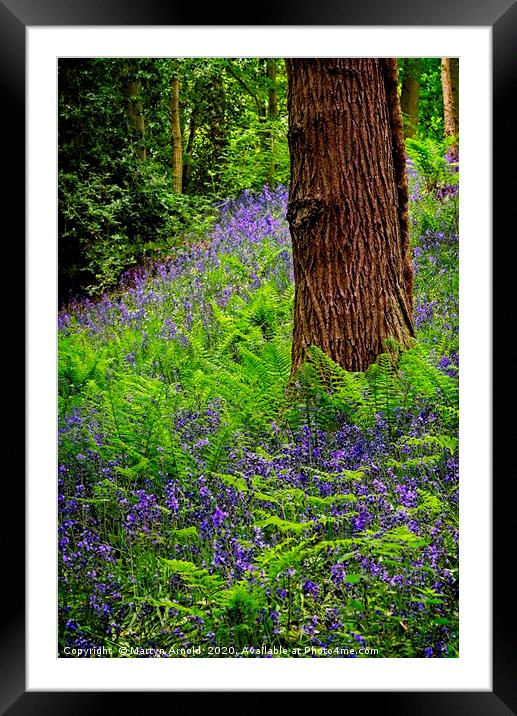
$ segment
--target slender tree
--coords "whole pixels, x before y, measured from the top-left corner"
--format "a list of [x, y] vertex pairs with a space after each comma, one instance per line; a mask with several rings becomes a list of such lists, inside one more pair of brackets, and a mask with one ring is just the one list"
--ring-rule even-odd
[[418, 112], [420, 93], [420, 77], [421, 71], [420, 58], [406, 58], [403, 62], [403, 72], [400, 103], [404, 121], [405, 137], [415, 137], [418, 122]]
[[454, 113], [456, 128], [459, 136], [460, 127], [459, 126], [459, 58], [450, 58], [450, 69], [452, 93], [453, 97]]
[[267, 75], [269, 83], [268, 90], [268, 118], [276, 118], [278, 115], [278, 102], [276, 78], [277, 75], [276, 58], [268, 58], [266, 61]]
[[189, 123], [187, 142], [185, 152], [185, 160], [183, 164], [183, 168], [182, 183], [183, 189], [187, 194], [189, 191], [189, 183], [191, 172], [192, 156], [195, 137], [197, 131], [200, 111], [199, 110], [199, 105], [196, 104], [191, 111]]
[[222, 68], [217, 64], [213, 70], [210, 84], [208, 89], [209, 95], [209, 121], [210, 131], [211, 159], [214, 185], [219, 185], [222, 172], [222, 160], [224, 149], [226, 144], [225, 127], [225, 113], [226, 113], [224, 84], [222, 77]]
[[[276, 63], [276, 59], [269, 57], [266, 61], [267, 76], [269, 85], [268, 90], [268, 119], [271, 124], [278, 118], [278, 106], [277, 85], [276, 76], [277, 72]], [[269, 185], [273, 184], [276, 168], [274, 159], [275, 145], [275, 135], [272, 127], [269, 136], [270, 142], [271, 160], [269, 165], [267, 181]]]
[[179, 74], [179, 65], [177, 60], [172, 60], [172, 68], [170, 92], [170, 108], [171, 130], [171, 144], [173, 188], [176, 193], [182, 193], [183, 158], [182, 135], [180, 121], [180, 110], [179, 95], [180, 91]]
[[441, 63], [441, 71], [443, 98], [444, 114], [444, 129], [445, 137], [452, 139], [451, 148], [451, 154], [455, 159], [458, 155], [458, 148], [457, 139], [458, 135], [457, 114], [455, 110], [454, 95], [451, 74], [451, 62], [450, 58], [442, 58]]
[[305, 359], [307, 347], [316, 345], [348, 371], [365, 371], [383, 350], [385, 339], [393, 339], [406, 348], [414, 333], [412, 314], [412, 272], [408, 236], [407, 187], [402, 120], [397, 90], [397, 63], [391, 59], [287, 59], [289, 127], [288, 135], [291, 160], [291, 175], [288, 217], [292, 239], [295, 279], [295, 295], [292, 367], [293, 375]]
[[124, 86], [123, 89], [126, 100], [126, 111], [130, 124], [135, 143], [136, 154], [140, 160], [146, 160], [145, 129], [145, 124], [141, 94], [142, 86], [140, 78], [136, 75], [136, 70], [131, 64], [124, 64], [122, 73]]

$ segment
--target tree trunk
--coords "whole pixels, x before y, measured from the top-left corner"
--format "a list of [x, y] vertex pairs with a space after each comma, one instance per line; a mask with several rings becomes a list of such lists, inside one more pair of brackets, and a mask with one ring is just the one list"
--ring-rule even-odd
[[179, 79], [175, 66], [171, 80], [170, 105], [171, 127], [172, 163], [173, 190], [178, 194], [182, 193], [183, 158], [182, 139], [180, 120], [179, 95]]
[[450, 68], [451, 82], [454, 110], [454, 116], [458, 137], [459, 135], [459, 58], [450, 58]]
[[446, 138], [451, 138], [454, 140], [451, 145], [451, 154], [456, 160], [458, 155], [457, 138], [458, 134], [454, 107], [454, 97], [451, 78], [450, 58], [442, 58], [441, 63], [441, 72], [444, 112], [444, 133]]
[[214, 172], [213, 181], [216, 186], [221, 182], [223, 153], [226, 142], [224, 131], [225, 119], [225, 96], [224, 85], [220, 74], [217, 74], [212, 78], [210, 90], [210, 101], [211, 105], [209, 123], [210, 123], [211, 155], [212, 166]]
[[276, 118], [278, 115], [278, 101], [276, 83], [276, 61], [273, 57], [266, 60], [267, 75], [269, 83], [268, 90], [268, 118]]
[[404, 121], [405, 137], [415, 137], [418, 121], [418, 110], [420, 94], [420, 75], [421, 71], [419, 58], [409, 58], [404, 61], [404, 71], [402, 83], [400, 103]]
[[[141, 99], [141, 80], [128, 77], [124, 89], [124, 93], [127, 99], [126, 112], [129, 119], [133, 135], [135, 139], [135, 148], [137, 156], [140, 160], [146, 160], [145, 133], [145, 123], [143, 113], [143, 105]], [[130, 73], [130, 69], [126, 69], [126, 76]]]
[[[268, 95], [268, 118], [272, 123], [278, 118], [278, 101], [276, 83], [276, 60], [273, 58], [268, 58], [266, 62], [268, 82], [269, 82]], [[269, 136], [270, 142], [271, 159], [269, 165], [267, 181], [270, 186], [273, 185], [276, 168], [274, 160], [275, 142], [274, 130], [271, 127]]]
[[192, 110], [190, 120], [187, 144], [185, 154], [185, 161], [183, 165], [182, 182], [182, 187], [186, 194], [189, 192], [189, 183], [191, 172], [193, 146], [198, 124], [199, 107], [195, 106]]
[[292, 370], [293, 375], [304, 361], [308, 346], [316, 345], [347, 371], [365, 371], [384, 349], [383, 342], [392, 338], [403, 347], [409, 346], [414, 332], [412, 316], [412, 271], [409, 246], [405, 162], [402, 120], [397, 91], [396, 59], [326, 59], [287, 59], [289, 127], [288, 135], [291, 160], [291, 175], [288, 217], [292, 240], [295, 277], [295, 295]]

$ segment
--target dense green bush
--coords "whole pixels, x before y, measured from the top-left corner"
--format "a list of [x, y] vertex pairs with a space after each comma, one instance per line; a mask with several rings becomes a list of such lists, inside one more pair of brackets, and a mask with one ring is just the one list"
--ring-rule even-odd
[[60, 173], [60, 267], [62, 295], [66, 299], [66, 285], [83, 288], [92, 295], [114, 287], [122, 273], [130, 267], [143, 262], [146, 258], [168, 253], [174, 247], [203, 236], [209, 228], [215, 216], [212, 202], [206, 197], [173, 194], [169, 185], [170, 179], [160, 167], [149, 161], [144, 163], [132, 160], [123, 169], [119, 164], [117, 179], [110, 173], [85, 172], [84, 178], [73, 173]]

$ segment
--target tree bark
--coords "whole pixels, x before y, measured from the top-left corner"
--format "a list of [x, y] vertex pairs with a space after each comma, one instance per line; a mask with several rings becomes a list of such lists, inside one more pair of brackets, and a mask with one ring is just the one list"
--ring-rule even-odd
[[[143, 113], [143, 104], [141, 100], [141, 80], [133, 78], [127, 78], [124, 89], [124, 93], [127, 99], [126, 108], [126, 112], [129, 119], [133, 135], [135, 138], [135, 149], [137, 157], [141, 160], [146, 160], [145, 133], [145, 123]], [[126, 76], [130, 74], [130, 70], [126, 68]]]
[[458, 135], [459, 136], [459, 63], [459, 58], [450, 58], [450, 69], [452, 93], [453, 97], [454, 115], [455, 122]]
[[407, 58], [404, 62], [404, 72], [402, 82], [400, 104], [404, 120], [405, 137], [415, 137], [418, 121], [418, 112], [420, 93], [420, 58]]
[[[269, 84], [268, 91], [268, 118], [270, 122], [274, 122], [278, 116], [278, 100], [276, 82], [276, 60], [273, 58], [267, 58], [266, 63], [267, 75]], [[269, 165], [267, 181], [270, 186], [273, 185], [276, 168], [274, 160], [275, 144], [275, 138], [273, 129], [270, 129], [269, 137], [270, 141], [271, 160]]]
[[414, 333], [412, 314], [412, 271], [409, 247], [406, 180], [403, 129], [397, 90], [397, 60], [383, 59], [326, 59], [286, 59], [288, 77], [289, 143], [291, 159], [291, 175], [288, 216], [292, 239], [295, 281], [295, 296], [292, 365], [293, 376], [305, 360], [308, 346], [316, 345], [347, 371], [365, 371], [383, 350], [385, 339], [393, 339], [403, 347], [409, 346]]
[[276, 83], [276, 60], [273, 58], [268, 58], [266, 61], [267, 75], [269, 83], [268, 90], [268, 118], [276, 118], [278, 115], [278, 101]]
[[179, 92], [179, 79], [176, 67], [173, 67], [173, 73], [171, 79], [170, 104], [171, 130], [172, 167], [173, 189], [178, 194], [182, 193], [183, 158], [182, 137], [180, 121]]
[[458, 155], [457, 137], [458, 131], [455, 115], [454, 104], [454, 97], [451, 78], [450, 58], [442, 58], [441, 63], [441, 72], [444, 112], [444, 133], [446, 138], [451, 138], [454, 140], [451, 145], [451, 153], [453, 158], [457, 159]]

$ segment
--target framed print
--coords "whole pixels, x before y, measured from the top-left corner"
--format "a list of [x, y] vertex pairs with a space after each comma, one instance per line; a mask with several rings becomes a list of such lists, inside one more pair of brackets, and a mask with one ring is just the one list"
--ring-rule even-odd
[[[399, 712], [507, 713], [517, 708], [512, 676], [515, 671], [500, 565], [491, 556], [493, 528], [497, 557], [509, 558], [503, 534], [505, 503], [492, 519], [490, 419], [491, 90], [494, 94], [493, 153], [510, 161], [514, 141], [506, 104], [513, 78], [512, 50], [517, 11], [507, 2], [489, 8], [446, 4], [340, 8], [274, 8], [269, 27], [252, 17], [241, 25], [222, 25], [209, 9], [205, 25], [190, 25], [190, 13], [149, 3], [144, 10], [132, 4], [26, 3], [10, 0], [0, 5], [5, 94], [16, 116], [9, 144], [27, 147], [26, 200], [27, 247], [28, 395], [26, 615], [23, 610], [21, 545], [13, 542], [8, 557], [16, 598], [2, 635], [3, 713], [95, 712], [108, 691], [157, 691], [192, 692], [271, 691], [344, 691], [363, 701], [382, 696], [384, 707]], [[286, 200], [268, 178], [289, 166], [280, 148], [289, 129], [262, 112], [255, 70], [248, 69], [245, 58], [367, 57], [377, 69], [383, 58], [459, 58], [460, 110], [460, 371], [459, 634], [443, 605], [445, 588], [423, 578], [414, 610], [432, 614], [429, 621], [407, 621], [408, 608], [386, 602], [362, 576], [367, 568], [396, 594], [402, 578], [395, 569], [401, 544], [415, 543], [411, 569], [426, 571], [417, 554], [431, 546], [417, 522], [440, 508], [420, 482], [383, 483], [410, 458], [391, 455], [379, 473], [373, 456], [354, 462], [328, 447], [327, 463], [317, 462], [338, 430], [332, 406], [332, 426], [299, 422], [298, 415], [312, 410], [289, 378], [290, 393], [268, 391], [266, 359], [290, 371], [281, 342], [284, 285], [294, 282], [287, 249]], [[66, 415], [66, 460], [59, 459], [64, 493], [56, 492], [57, 448], [56, 302], [58, 298], [56, 234], [93, 235], [109, 226], [109, 243], [83, 244], [89, 264], [77, 267], [97, 314], [77, 311], [86, 363], [77, 368], [73, 331], [65, 349]], [[233, 114], [257, 113], [257, 125], [240, 124], [217, 156], [221, 117], [228, 123], [234, 118], [205, 108], [185, 120], [186, 99], [174, 97], [177, 68], [158, 64], [175, 57], [191, 58], [183, 82], [200, 95], [217, 96], [218, 68], [225, 66]], [[105, 126], [107, 148], [127, 140], [140, 182], [120, 196], [112, 173], [128, 171], [124, 161], [102, 159], [104, 182], [79, 177], [84, 148], [78, 141], [83, 122], [94, 131]], [[159, 231], [138, 256], [124, 254], [124, 221], [131, 221], [137, 241], [166, 204], [162, 236], [183, 235], [188, 222], [190, 247], [182, 260], [167, 255]], [[152, 165], [172, 161], [172, 177], [195, 186], [226, 186], [217, 195], [217, 221], [207, 204], [187, 198], [171, 202], [169, 186], [161, 189]], [[154, 338], [138, 334], [144, 303], [168, 306], [155, 339], [176, 347], [173, 357], [153, 356], [153, 376], [138, 368]], [[457, 445], [439, 431], [421, 433], [413, 425], [412, 442], [433, 459], [429, 444], [439, 442], [441, 460], [450, 462]], [[56, 559], [58, 547], [92, 585], [87, 597], [73, 597], [78, 571], [65, 565], [68, 599], [63, 600]], [[256, 371], [241, 384], [261, 387], [240, 396], [240, 419], [224, 414], [213, 386], [230, 402], [239, 389], [238, 369]], [[85, 385], [92, 417], [88, 443], [74, 438], [81, 420], [74, 407]], [[390, 504], [390, 524], [376, 523], [358, 483], [364, 478], [379, 504]], [[155, 115], [143, 123], [139, 83], [143, 76], [156, 84]], [[291, 233], [321, 210], [302, 197], [297, 220], [292, 192], [288, 215]], [[69, 493], [69, 471], [88, 477], [88, 470], [102, 471], [104, 482]], [[259, 258], [248, 259], [251, 214], [255, 223], [266, 220]], [[375, 376], [339, 404], [340, 412], [376, 393]], [[334, 385], [348, 379], [316, 352], [311, 360]], [[21, 203], [21, 160], [14, 158], [9, 201]], [[124, 343], [117, 354], [86, 338], [103, 332]], [[291, 99], [289, 134], [291, 156], [304, 111], [297, 116]], [[230, 370], [209, 353], [224, 333]], [[108, 115], [116, 91], [108, 85], [110, 75], [120, 78], [120, 115]], [[439, 196], [449, 214], [458, 189], [452, 178]], [[338, 610], [327, 626], [337, 593], [352, 605], [347, 622]], [[275, 105], [273, 69], [264, 61], [268, 108]], [[95, 95], [95, 114], [77, 113], [76, 99]], [[367, 659], [324, 658], [337, 646], [353, 656], [356, 645]], [[115, 300], [101, 298], [124, 269], [126, 278]], [[56, 189], [59, 170], [61, 194], [70, 191], [64, 229]], [[494, 207], [500, 206], [510, 188], [495, 175]], [[377, 411], [361, 411], [361, 431], [375, 430]], [[174, 170], [175, 133], [183, 133], [182, 167]], [[458, 377], [449, 345], [440, 375]], [[428, 204], [421, 232], [439, 233]], [[430, 294], [415, 320], [424, 324], [435, 305]], [[90, 612], [107, 616], [80, 624], [81, 598]], [[240, 280], [259, 296], [251, 315]], [[415, 137], [414, 156], [431, 162], [429, 149]], [[279, 403], [284, 421], [260, 422], [259, 411], [274, 415]], [[215, 266], [208, 266], [208, 231], [218, 250]], [[136, 585], [123, 610], [112, 612], [112, 605]], [[97, 544], [89, 509], [106, 532]], [[99, 579], [92, 550], [110, 566]], [[76, 259], [59, 257], [74, 282]], [[57, 538], [58, 499], [67, 511]], [[444, 78], [436, 60], [428, 87]], [[457, 591], [457, 572], [447, 567], [447, 584]], [[233, 637], [225, 641], [216, 628], [227, 621]], [[365, 624], [369, 601], [376, 605], [376, 621]], [[173, 296], [167, 287], [179, 278], [184, 294]], [[89, 464], [92, 442], [98, 441], [99, 462]], [[141, 394], [158, 386], [153, 401], [139, 403]], [[261, 170], [264, 196], [249, 178]], [[57, 72], [70, 89], [66, 96], [58, 93]], [[246, 147], [248, 165], [230, 163]], [[344, 367], [355, 374], [368, 368], [352, 361]], [[165, 139], [158, 134], [169, 121], [173, 140]], [[159, 548], [172, 534], [179, 549]], [[161, 429], [168, 415], [175, 419], [173, 432]], [[347, 477], [336, 490], [329, 484], [336, 474]], [[383, 429], [396, 444], [396, 429], [389, 423]], [[181, 260], [194, 262], [187, 281]], [[370, 541], [364, 555], [355, 553], [361, 540]], [[243, 199], [231, 193], [237, 186], [248, 191]], [[154, 481], [166, 474], [159, 496]], [[450, 527], [447, 539], [458, 540], [458, 530]], [[123, 442], [130, 431], [135, 453]], [[292, 411], [285, 394], [302, 406]], [[118, 570], [126, 548], [128, 568]], [[230, 317], [239, 324], [225, 335]], [[452, 167], [459, 162], [452, 139]], [[217, 70], [199, 63], [211, 57]], [[111, 246], [120, 244], [117, 266]], [[271, 444], [258, 439], [270, 429]], [[129, 126], [130, 140], [116, 133]], [[309, 557], [295, 561], [302, 546]], [[108, 636], [96, 639], [100, 623]], [[426, 642], [426, 627], [438, 635]], [[208, 380], [208, 362], [217, 367]], [[171, 95], [163, 111], [160, 98]]]

